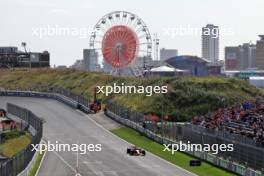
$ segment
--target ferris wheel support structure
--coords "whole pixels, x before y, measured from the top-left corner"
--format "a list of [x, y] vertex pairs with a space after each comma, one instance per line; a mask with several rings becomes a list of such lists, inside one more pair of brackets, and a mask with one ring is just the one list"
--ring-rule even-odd
[[[98, 55], [99, 65], [108, 64], [111, 68], [110, 74], [114, 74], [121, 75], [125, 72], [132, 72], [132, 75], [136, 76], [141, 75], [137, 73], [139, 69], [144, 70], [146, 66], [146, 62], [145, 59], [152, 59], [152, 41], [150, 33], [146, 25], [143, 20], [136, 15], [132, 13], [124, 11], [116, 11], [107, 14], [100, 19], [96, 24], [90, 38], [89, 44], [91, 49], [96, 51]], [[143, 60], [143, 63], [140, 63], [140, 60]]]

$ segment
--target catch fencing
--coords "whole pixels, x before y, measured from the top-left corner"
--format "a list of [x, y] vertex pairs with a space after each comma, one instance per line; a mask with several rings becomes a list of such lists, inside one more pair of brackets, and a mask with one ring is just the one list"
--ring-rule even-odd
[[32, 137], [31, 143], [22, 151], [16, 154], [16, 155], [0, 164], [0, 175], [3, 176], [16, 176], [25, 169], [32, 159], [35, 153], [33, 149], [32, 144], [37, 145], [35, 144], [39, 144], [42, 138], [43, 130], [43, 120], [31, 112], [31, 111], [13, 104], [8, 103], [7, 106], [7, 112], [13, 115], [20, 120], [21, 120], [24, 127], [26, 129], [31, 133]]
[[20, 91], [14, 90], [4, 90], [0, 91], [0, 96], [8, 96], [27, 97], [46, 98], [53, 99], [61, 102], [73, 108], [79, 109], [80, 110], [86, 113], [90, 113], [89, 102], [84, 96], [75, 94], [70, 91], [71, 90], [49, 87], [45, 88], [33, 90]]
[[207, 152], [197, 151], [184, 151], [188, 154], [200, 159], [208, 162], [214, 165], [225, 169], [237, 174], [244, 176], [264, 176], [263, 163], [264, 159], [264, 155], [263, 148], [258, 148], [254, 146], [237, 141], [232, 140], [228, 140], [228, 138], [225, 138], [228, 134], [223, 135], [210, 132], [206, 129], [201, 127], [200, 128], [190, 124], [181, 124], [166, 122], [159, 123], [157, 124], [144, 120], [144, 114], [139, 113], [120, 105], [115, 104], [117, 103], [108, 102], [106, 107], [105, 114], [116, 121], [120, 123], [136, 130], [143, 134], [149, 138], [161, 144], [179, 144], [180, 141], [187, 143], [189, 141], [196, 144], [228, 144], [233, 143], [234, 145], [235, 152], [227, 152], [231, 155], [227, 156], [223, 152], [216, 155]]
[[57, 87], [41, 86], [43, 87], [40, 87], [36, 89], [33, 90], [38, 90], [38, 92], [47, 92], [49, 93], [62, 95], [74, 101], [83, 106], [88, 107], [89, 107], [89, 100], [82, 95], [77, 94], [72, 92], [71, 90], [67, 89], [65, 89]]
[[257, 147], [254, 144], [253, 139], [237, 134], [231, 134], [225, 131], [220, 131], [208, 129], [203, 127], [189, 124], [182, 127], [181, 134], [179, 134], [181, 140], [185, 142], [189, 141], [192, 143], [211, 144], [209, 145], [218, 144], [219, 146], [222, 144], [233, 144], [234, 148], [234, 151], [228, 152], [221, 152], [217, 155], [224, 158], [230, 159], [241, 164], [261, 171], [264, 167], [264, 150], [263, 146], [261, 147]]

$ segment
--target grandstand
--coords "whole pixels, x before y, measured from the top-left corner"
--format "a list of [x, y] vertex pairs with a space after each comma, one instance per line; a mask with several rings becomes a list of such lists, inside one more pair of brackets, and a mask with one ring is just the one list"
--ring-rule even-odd
[[201, 125], [207, 128], [211, 129], [227, 131], [230, 133], [239, 134], [253, 139], [256, 143], [258, 145], [264, 146], [264, 100], [259, 99], [255, 102], [246, 102], [241, 105], [234, 106], [234, 107], [219, 109], [218, 111], [210, 113], [204, 116], [197, 116], [193, 118], [193, 123], [197, 125]]
[[201, 140], [211, 143], [230, 143], [234, 144], [234, 151], [227, 154], [223, 153], [219, 154], [220, 156], [225, 157], [230, 157], [232, 160], [261, 171], [264, 167], [264, 104], [264, 100], [259, 98], [256, 101], [248, 102], [227, 108], [223, 108], [218, 110], [214, 112], [211, 112], [203, 116], [195, 116], [192, 120], [192, 125], [189, 129], [185, 128], [185, 135], [191, 136], [191, 141], [199, 139], [199, 135], [203, 134], [203, 139]]

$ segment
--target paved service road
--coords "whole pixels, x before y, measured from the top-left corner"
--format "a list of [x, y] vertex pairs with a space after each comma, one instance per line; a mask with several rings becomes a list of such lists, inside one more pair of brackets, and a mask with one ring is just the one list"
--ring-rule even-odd
[[31, 98], [9, 97], [0, 97], [0, 107], [5, 107], [7, 102], [13, 103], [29, 109], [36, 114], [44, 118], [46, 122], [44, 125], [44, 139], [54, 144], [57, 142], [61, 144], [102, 144], [102, 152], [90, 152], [84, 155], [78, 155], [74, 152], [47, 152], [47, 154], [42, 165], [38, 176], [75, 176], [77, 169], [81, 176], [192, 176], [193, 174], [169, 163], [157, 157], [147, 153], [146, 157], [132, 157], [126, 155], [126, 149], [129, 145], [129, 144], [107, 131], [86, 115], [54, 100]]

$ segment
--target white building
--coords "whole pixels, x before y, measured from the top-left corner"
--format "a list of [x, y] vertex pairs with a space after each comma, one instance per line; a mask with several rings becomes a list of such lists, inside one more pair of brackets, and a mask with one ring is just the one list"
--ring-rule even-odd
[[83, 61], [84, 69], [90, 71], [100, 71], [100, 66], [98, 62], [98, 54], [95, 49], [84, 49], [83, 52]]
[[260, 88], [264, 88], [264, 77], [249, 77], [249, 82], [250, 84]]
[[212, 62], [213, 64], [218, 62], [219, 58], [219, 27], [212, 24], [209, 24], [202, 28], [202, 57]]

